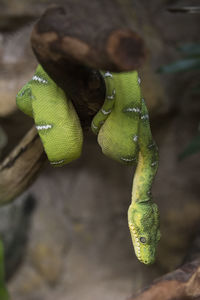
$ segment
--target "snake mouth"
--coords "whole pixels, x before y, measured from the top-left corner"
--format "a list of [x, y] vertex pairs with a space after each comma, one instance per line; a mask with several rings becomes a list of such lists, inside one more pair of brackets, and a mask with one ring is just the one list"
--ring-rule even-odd
[[133, 238], [135, 243], [133, 243], [133, 244], [137, 258], [142, 262], [143, 262], [141, 255], [140, 246], [139, 238], [137, 234], [136, 230], [133, 224], [131, 223], [129, 223], [129, 227], [131, 234], [132, 236], [133, 234]]
[[140, 258], [137, 256], [140, 261], [146, 265], [150, 265], [154, 263], [155, 260], [153, 259], [152, 261], [144, 260], [141, 258]]
[[129, 223], [129, 226], [133, 242], [133, 244], [136, 256], [137, 256], [138, 260], [146, 265], [150, 265], [154, 263], [155, 259], [155, 255], [149, 256], [147, 257], [149, 258], [144, 258], [142, 255], [141, 247], [140, 242], [140, 237], [138, 235], [134, 225], [132, 224], [134, 223]]

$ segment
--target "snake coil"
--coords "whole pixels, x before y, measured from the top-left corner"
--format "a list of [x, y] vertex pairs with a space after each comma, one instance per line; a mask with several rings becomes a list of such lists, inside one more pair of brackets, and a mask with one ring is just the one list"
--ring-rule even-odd
[[[132, 200], [128, 210], [128, 222], [132, 240], [136, 255], [139, 260], [146, 264], [150, 264], [154, 262], [156, 253], [156, 247], [160, 238], [159, 223], [159, 214], [157, 206], [152, 200], [151, 190], [152, 184], [158, 168], [158, 149], [152, 137], [150, 128], [148, 112], [144, 100], [141, 95], [140, 80], [136, 71], [121, 73], [102, 72], [106, 86], [106, 96], [105, 101], [101, 109], [94, 117], [91, 126], [93, 132], [98, 135], [98, 142], [101, 147], [104, 154], [109, 157], [116, 160], [121, 163], [128, 165], [136, 164], [137, 166], [133, 181]], [[79, 119], [71, 101], [67, 99], [64, 91], [60, 88], [55, 83], [43, 69], [39, 64], [32, 79], [21, 89], [17, 95], [17, 106], [26, 114], [34, 118], [35, 124], [47, 155], [50, 162], [53, 166], [61, 166], [78, 158], [81, 154], [83, 139], [82, 130]]]

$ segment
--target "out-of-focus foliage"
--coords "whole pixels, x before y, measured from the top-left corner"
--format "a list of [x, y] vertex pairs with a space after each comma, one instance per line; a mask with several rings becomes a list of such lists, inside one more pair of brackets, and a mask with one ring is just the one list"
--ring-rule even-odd
[[3, 244], [0, 240], [0, 299], [3, 300], [9, 300], [10, 298], [8, 294], [7, 290], [5, 286], [4, 277], [5, 277], [4, 270], [4, 255]]
[[199, 70], [200, 70], [200, 44], [187, 44], [177, 48], [177, 50], [185, 57], [181, 59], [170, 64], [163, 66], [158, 69], [158, 72], [163, 73], [172, 73], [184, 71]]
[[[188, 44], [178, 47], [177, 49], [183, 56], [183, 58], [172, 63], [164, 66], [161, 66], [158, 70], [158, 72], [163, 73], [169, 73], [182, 72], [196, 70], [200, 70], [200, 44], [196, 43], [198, 44]], [[192, 139], [192, 140], [179, 156], [180, 160], [190, 155], [200, 152], [200, 133]], [[191, 93], [200, 95], [200, 84], [197, 84], [196, 86], [192, 88]]]

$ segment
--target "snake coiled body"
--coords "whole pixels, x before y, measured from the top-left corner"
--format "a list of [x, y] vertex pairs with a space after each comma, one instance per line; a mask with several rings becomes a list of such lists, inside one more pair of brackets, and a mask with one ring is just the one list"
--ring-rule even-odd
[[132, 200], [128, 212], [128, 223], [135, 251], [139, 260], [146, 264], [150, 264], [154, 262], [155, 258], [155, 253], [157, 244], [160, 238], [159, 223], [159, 215], [157, 206], [152, 200], [151, 190], [152, 184], [158, 168], [158, 150], [156, 145], [152, 138], [149, 121], [148, 112], [144, 100], [141, 95], [140, 80], [136, 71], [124, 73], [110, 73], [106, 72], [103, 74], [106, 82], [106, 97], [105, 102], [102, 108], [93, 119], [92, 126], [93, 131], [98, 134], [98, 141], [104, 154], [122, 163], [129, 165], [137, 164], [137, 166], [133, 182], [132, 195]]
[[79, 119], [71, 101], [67, 99], [63, 90], [57, 86], [39, 64], [36, 70], [35, 74], [31, 80], [25, 85], [17, 95], [16, 101], [19, 108], [26, 114], [34, 118], [35, 124], [43, 144], [46, 153], [51, 164], [57, 166], [61, 166], [78, 158], [81, 154], [83, 139], [82, 128], [81, 128]]
[[[93, 132], [98, 135], [98, 142], [102, 149], [102, 152], [109, 157], [127, 165], [137, 165], [133, 182], [132, 199], [128, 212], [128, 222], [134, 248], [136, 255], [140, 261], [146, 264], [150, 264], [154, 262], [155, 258], [156, 247], [160, 238], [159, 223], [159, 215], [157, 206], [152, 200], [151, 189], [158, 165], [158, 152], [157, 147], [152, 138], [149, 122], [149, 118], [145, 102], [142, 98], [140, 87], [140, 80], [136, 71], [121, 73], [113, 73], [108, 72], [101, 72], [104, 78], [106, 86], [106, 97], [103, 106], [93, 119], [91, 127]], [[34, 118], [35, 124], [42, 141], [50, 163], [55, 166], [61, 166], [79, 157], [81, 153], [83, 138], [81, 126], [75, 110], [71, 102], [67, 99], [65, 94], [39, 65], [31, 81], [28, 82], [17, 95], [17, 105], [23, 112]]]

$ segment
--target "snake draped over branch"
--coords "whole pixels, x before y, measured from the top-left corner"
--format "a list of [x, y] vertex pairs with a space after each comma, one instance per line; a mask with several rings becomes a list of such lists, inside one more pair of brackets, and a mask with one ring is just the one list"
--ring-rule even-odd
[[[156, 249], [157, 244], [160, 238], [159, 221], [159, 214], [157, 206], [152, 200], [151, 187], [158, 168], [158, 150], [151, 133], [148, 112], [144, 100], [141, 95], [140, 82], [137, 71], [121, 73], [112, 73], [108, 71], [100, 71], [105, 81], [106, 89], [105, 101], [101, 109], [95, 116], [92, 121], [91, 127], [93, 132], [98, 135], [98, 142], [102, 149], [102, 151], [105, 155], [126, 165], [137, 165], [133, 181], [132, 196], [131, 203], [128, 210], [128, 222], [135, 253], [138, 259], [145, 264], [151, 264], [155, 261]], [[50, 162], [53, 166], [62, 166], [80, 157], [82, 148], [83, 138], [82, 130], [78, 116], [71, 101], [67, 98], [64, 92], [49, 76], [39, 64], [32, 79], [21, 89], [17, 95], [17, 106], [26, 114], [34, 118], [35, 124], [47, 155]]]

